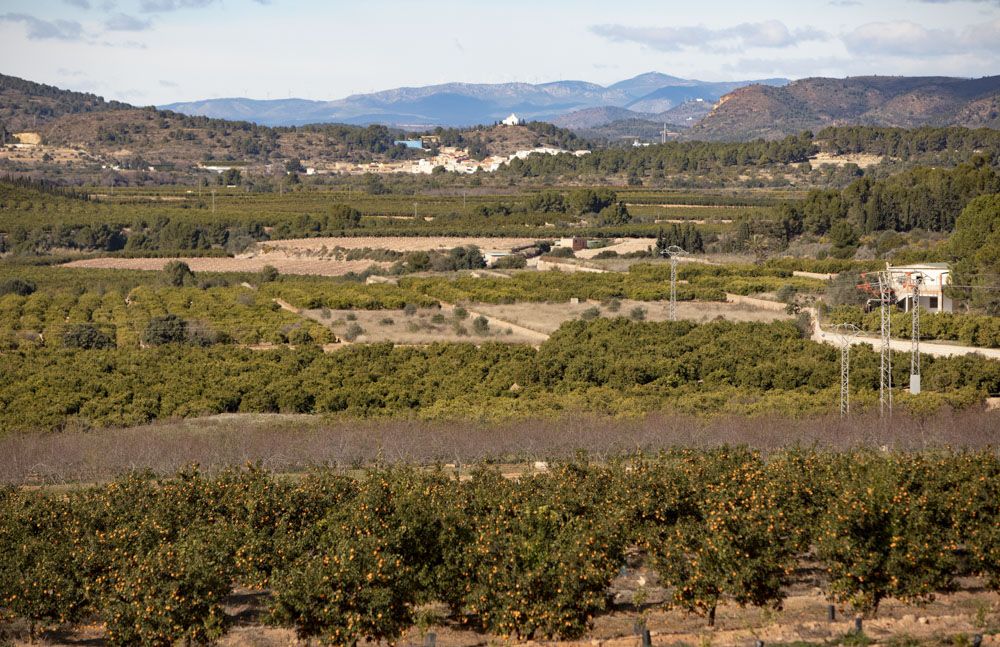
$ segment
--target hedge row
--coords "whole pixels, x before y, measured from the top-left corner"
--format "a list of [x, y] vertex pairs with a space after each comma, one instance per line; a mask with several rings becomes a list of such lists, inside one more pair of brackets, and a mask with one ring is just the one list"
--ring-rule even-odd
[[[570, 411], [626, 416], [661, 410], [692, 414], [774, 414], [801, 416], [835, 411], [839, 396], [838, 349], [806, 339], [793, 323], [675, 322], [638, 322], [618, 317], [566, 322], [539, 347], [497, 343], [440, 343], [419, 347], [384, 343], [356, 345], [328, 354], [314, 345], [261, 351], [225, 345], [203, 347], [170, 343], [143, 349], [128, 348], [84, 350], [37, 348], [4, 352], [0, 380], [0, 433], [58, 429], [68, 424], [99, 427], [140, 425], [159, 419], [231, 413], [328, 413], [352, 418], [503, 419], [557, 415]], [[922, 364], [924, 390], [919, 397], [898, 393], [897, 404], [912, 411], [928, 412], [944, 405], [962, 407], [980, 403], [987, 394], [1000, 392], [1000, 362], [970, 355], [950, 358], [925, 357]], [[852, 354], [852, 400], [860, 411], [874, 404], [879, 382], [879, 355], [868, 348], [857, 348]], [[894, 363], [893, 384], [905, 385], [910, 365], [900, 356]]]
[[719, 601], [779, 608], [795, 564], [807, 554], [824, 565], [827, 596], [871, 615], [886, 597], [918, 602], [954, 588], [957, 576], [976, 574], [993, 590], [1000, 590], [1000, 459], [993, 453], [892, 455], [871, 453], [825, 454], [793, 449], [766, 459], [748, 450], [727, 448], [704, 452], [686, 450], [595, 465], [582, 458], [539, 475], [510, 480], [483, 466], [461, 481], [442, 471], [404, 467], [375, 469], [356, 481], [325, 469], [298, 480], [279, 479], [252, 466], [207, 477], [190, 468], [162, 481], [141, 472], [63, 495], [0, 490], [0, 613], [25, 619], [33, 630], [61, 624], [100, 622], [111, 645], [169, 645], [180, 639], [201, 641], [221, 636], [229, 622], [221, 604], [235, 586], [269, 590], [267, 621], [334, 644], [395, 639], [414, 622], [414, 607], [434, 600], [446, 603], [456, 621], [503, 636], [576, 638], [585, 633], [593, 617], [609, 609], [609, 585], [624, 566], [626, 549], [638, 548], [662, 578], [671, 606], [713, 617]]

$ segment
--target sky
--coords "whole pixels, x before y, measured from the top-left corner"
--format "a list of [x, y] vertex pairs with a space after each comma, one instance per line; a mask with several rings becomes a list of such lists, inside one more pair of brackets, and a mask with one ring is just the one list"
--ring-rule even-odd
[[418, 86], [455, 81], [484, 83], [580, 80], [606, 85], [649, 71], [705, 80], [742, 80], [775, 77], [879, 75], [942, 75], [972, 77], [1000, 74], [1000, 0], [784, 0], [767, 2], [675, 0], [59, 0], [0, 0], [0, 73], [143, 105], [225, 97], [330, 99], [402, 86]]

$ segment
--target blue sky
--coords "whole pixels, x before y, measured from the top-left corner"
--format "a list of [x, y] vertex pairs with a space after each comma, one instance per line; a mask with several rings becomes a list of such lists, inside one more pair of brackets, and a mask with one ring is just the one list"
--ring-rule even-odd
[[144, 105], [217, 97], [333, 99], [360, 92], [446, 82], [542, 82], [570, 78], [607, 84], [652, 70], [702, 80], [879, 74], [980, 76], [1000, 74], [1000, 0], [806, 0], [774, 2], [665, 0], [363, 0], [0, 0], [0, 72]]

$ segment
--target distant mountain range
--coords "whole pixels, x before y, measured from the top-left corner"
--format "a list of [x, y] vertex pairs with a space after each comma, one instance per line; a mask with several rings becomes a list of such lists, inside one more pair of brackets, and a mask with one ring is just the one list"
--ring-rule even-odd
[[[807, 130], [817, 132], [825, 126], [860, 125], [903, 127], [948, 126], [1000, 128], [1000, 75], [975, 79], [943, 77], [891, 77], [809, 78], [787, 83], [778, 78], [761, 82], [703, 83], [651, 72], [607, 87], [574, 81], [540, 84], [451, 84], [421, 88], [403, 88], [329, 102], [294, 99], [267, 101], [231, 99], [165, 106], [176, 112], [159, 115], [192, 132], [160, 141], [148, 124], [154, 112], [122, 103], [0, 74], [0, 133], [37, 132], [49, 143], [93, 145], [101, 149], [127, 149], [155, 160], [186, 159], [186, 154], [235, 155], [233, 147], [222, 147], [217, 139], [207, 138], [201, 151], [194, 143], [195, 131], [211, 126], [185, 118], [183, 113], [270, 124], [343, 123], [358, 124], [379, 123], [399, 127], [382, 135], [389, 144], [406, 129], [421, 131], [440, 124], [488, 124], [515, 112], [527, 119], [548, 121], [600, 145], [634, 138], [656, 142], [664, 126], [686, 140], [722, 140], [773, 139]], [[345, 141], [343, 150], [329, 151], [330, 155], [350, 153]], [[268, 153], [262, 144], [259, 153], [239, 153], [242, 157]]]
[[433, 86], [400, 88], [368, 94], [360, 94], [333, 101], [316, 101], [300, 99], [260, 100], [241, 98], [214, 99], [169, 104], [159, 107], [185, 114], [254, 122], [262, 125], [287, 126], [314, 123], [382, 124], [415, 129], [437, 126], [462, 126], [494, 123], [514, 112], [524, 119], [558, 122], [560, 118], [584, 110], [603, 109], [615, 117], [602, 122], [595, 121], [596, 111], [581, 127], [589, 128], [624, 119], [661, 119], [660, 115], [678, 106], [693, 102], [711, 105], [728, 92], [753, 84], [781, 87], [789, 82], [786, 78], [724, 82], [703, 82], [652, 72], [606, 86], [580, 81], [562, 81], [540, 84], [515, 83], [493, 84], [451, 83]]

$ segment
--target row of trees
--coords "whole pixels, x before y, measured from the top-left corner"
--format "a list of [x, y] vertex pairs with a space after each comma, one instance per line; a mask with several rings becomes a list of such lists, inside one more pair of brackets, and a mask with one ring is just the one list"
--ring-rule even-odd
[[[670, 408], [685, 413], [823, 413], [835, 408], [839, 383], [836, 348], [806, 340], [795, 324], [640, 322], [619, 318], [568, 322], [539, 347], [494, 343], [473, 344], [441, 343], [421, 347], [380, 344], [355, 345], [330, 354], [313, 345], [262, 351], [228, 345], [197, 346], [189, 343], [168, 343], [143, 349], [78, 350], [46, 347], [22, 348], [4, 353], [4, 370], [0, 375], [0, 432], [59, 428], [69, 423], [96, 426], [129, 426], [161, 419], [233, 412], [336, 413], [350, 417], [507, 418], [571, 410], [626, 415]], [[923, 359], [924, 392], [917, 399], [899, 394], [899, 404], [926, 412], [946, 404], [958, 407], [979, 403], [987, 393], [1000, 392], [1000, 364], [977, 356]], [[859, 348], [852, 360], [852, 386], [859, 411], [874, 403], [879, 382], [878, 355]], [[908, 362], [899, 360], [893, 382], [901, 385], [907, 380]]]
[[[170, 645], [180, 640], [201, 642], [221, 637], [230, 622], [221, 603], [235, 586], [270, 589], [268, 621], [295, 629], [300, 637], [351, 646], [363, 640], [394, 642], [413, 623], [415, 606], [436, 600], [446, 605], [451, 618], [498, 635], [525, 638], [576, 638], [584, 634], [595, 616], [609, 609], [611, 580], [625, 567], [628, 547], [641, 549], [667, 589], [667, 605], [704, 615], [712, 625], [720, 601], [780, 609], [795, 565], [808, 551], [830, 575], [824, 586], [827, 597], [872, 615], [887, 597], [916, 603], [955, 588], [958, 575], [978, 574], [992, 590], [1000, 590], [1000, 461], [994, 453], [890, 455], [785, 451], [765, 459], [747, 450], [726, 448], [712, 451], [675, 451], [652, 458], [636, 457], [599, 466], [581, 459], [530, 478], [509, 481], [494, 468], [475, 468], [470, 480], [460, 481], [441, 471], [377, 467], [358, 480], [320, 470], [300, 480], [279, 480], [253, 467], [207, 478], [191, 468], [159, 482], [147, 474], [130, 474], [106, 485], [75, 490], [60, 496], [0, 489], [0, 608], [28, 621], [32, 630], [98, 617], [110, 645]], [[960, 544], [968, 559], [957, 559]]]

